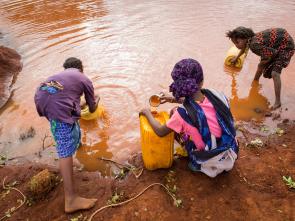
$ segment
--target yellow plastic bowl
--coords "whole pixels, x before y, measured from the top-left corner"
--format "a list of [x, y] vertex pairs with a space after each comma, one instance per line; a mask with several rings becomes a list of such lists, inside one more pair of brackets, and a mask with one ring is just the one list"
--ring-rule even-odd
[[98, 105], [97, 110], [96, 108], [95, 112], [91, 113], [89, 111], [89, 107], [87, 106], [83, 109], [81, 111], [81, 119], [86, 120], [93, 120], [98, 118], [102, 118], [104, 115], [105, 110], [103, 106], [102, 105]]
[[240, 56], [237, 61], [235, 65], [234, 66], [231, 62], [231, 59], [235, 57], [239, 54], [240, 50], [234, 46], [230, 48], [227, 53], [225, 60], [225, 65], [229, 66], [233, 66], [237, 68], [242, 68], [246, 55], [245, 53]]

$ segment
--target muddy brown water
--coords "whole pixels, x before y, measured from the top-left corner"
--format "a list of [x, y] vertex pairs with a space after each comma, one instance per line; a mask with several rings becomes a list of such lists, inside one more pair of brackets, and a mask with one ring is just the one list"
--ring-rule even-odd
[[[81, 122], [84, 146], [76, 153], [77, 159], [90, 171], [107, 169], [104, 163], [97, 161], [96, 157], [103, 157], [125, 162], [134, 153], [140, 152], [138, 110], [147, 106], [149, 96], [166, 90], [171, 82], [170, 73], [175, 63], [183, 58], [192, 57], [201, 62], [205, 75], [205, 87], [223, 91], [231, 100], [231, 107], [236, 119], [247, 121], [251, 119], [264, 120], [263, 113], [274, 100], [273, 81], [261, 79], [261, 85], [251, 85], [259, 58], [250, 52], [242, 70], [238, 72], [225, 69], [223, 63], [226, 52], [233, 45], [225, 36], [226, 31], [241, 25], [251, 27], [256, 31], [272, 27], [284, 27], [295, 38], [295, 4], [294, 0], [278, 1], [232, 1], [228, 0], [216, 1], [191, 0], [183, 1], [117, 1], [71, 0], [67, 1], [33, 0], [1, 0], [0, 11], [0, 44], [13, 48], [23, 56], [24, 68], [17, 78], [13, 87], [14, 91], [10, 101], [0, 113], [0, 152], [12, 156], [21, 156], [30, 155], [42, 149], [44, 134], [50, 134], [47, 120], [38, 117], [33, 102], [33, 95], [38, 84], [48, 76], [62, 70], [62, 63], [69, 55], [82, 58], [87, 76], [92, 80], [108, 113], [108, 121]], [[294, 120], [295, 106], [295, 62], [294, 58], [288, 68], [283, 71], [282, 78], [283, 90], [282, 88], [283, 116]], [[32, 125], [37, 133], [34, 137], [19, 141], [20, 134], [25, 133]], [[163, 105], [160, 109], [169, 109], [173, 105]]]

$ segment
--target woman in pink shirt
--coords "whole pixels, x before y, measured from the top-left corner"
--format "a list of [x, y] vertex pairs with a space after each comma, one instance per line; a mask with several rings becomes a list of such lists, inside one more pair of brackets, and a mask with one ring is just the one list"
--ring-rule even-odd
[[173, 95], [172, 99], [168, 97], [163, 98], [162, 102], [178, 102], [183, 99], [183, 104], [176, 109], [167, 123], [162, 125], [154, 119], [152, 114], [149, 109], [144, 109], [139, 113], [146, 116], [153, 129], [158, 136], [165, 136], [174, 130], [181, 137], [189, 158], [189, 168], [193, 171], [200, 171], [213, 178], [221, 172], [231, 170], [237, 157], [238, 151], [238, 145], [235, 138], [236, 134], [232, 115], [230, 111], [228, 101], [224, 95], [214, 90], [202, 89], [203, 81], [203, 71], [201, 66], [195, 59], [184, 59], [176, 63], [171, 74], [173, 82], [170, 86], [170, 91]]

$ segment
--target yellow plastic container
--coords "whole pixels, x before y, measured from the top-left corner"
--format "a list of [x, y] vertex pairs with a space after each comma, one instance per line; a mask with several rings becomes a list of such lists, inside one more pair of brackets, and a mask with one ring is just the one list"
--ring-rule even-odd
[[99, 104], [95, 112], [91, 113], [89, 111], [89, 107], [87, 106], [83, 109], [81, 111], [81, 119], [86, 120], [93, 120], [98, 118], [102, 118], [104, 116], [105, 110], [103, 106]]
[[[160, 137], [156, 135], [145, 116], [140, 116], [140, 124], [141, 140], [142, 154], [143, 160], [145, 167], [149, 170], [153, 170], [161, 168], [167, 168], [171, 167], [173, 160], [174, 133], [172, 132], [164, 137]], [[158, 113], [153, 113], [156, 120], [163, 124], [170, 118], [167, 112], [160, 112]]]
[[[229, 66], [233, 66], [231, 62], [231, 59], [239, 55], [240, 50], [234, 46], [230, 48], [227, 53], [225, 60], [225, 65]], [[245, 53], [241, 55], [238, 59], [234, 66], [237, 68], [242, 68], [246, 55], [246, 53]]]

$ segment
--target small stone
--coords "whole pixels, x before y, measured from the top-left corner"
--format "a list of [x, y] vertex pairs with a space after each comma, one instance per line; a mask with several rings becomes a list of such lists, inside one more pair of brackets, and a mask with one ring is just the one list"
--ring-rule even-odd
[[83, 176], [82, 181], [89, 181], [89, 178], [88, 177], [84, 177]]
[[266, 112], [265, 115], [265, 117], [271, 117], [272, 115], [272, 113], [270, 112]]
[[139, 216], [139, 213], [138, 212], [134, 212], [134, 213], [135, 216]]
[[194, 201], [194, 198], [192, 197], [189, 199], [192, 201]]
[[260, 108], [255, 108], [254, 111], [255, 112], [259, 114], [263, 112], [262, 111]]
[[276, 120], [280, 118], [280, 114], [279, 113], [275, 113], [272, 118], [274, 120]]

